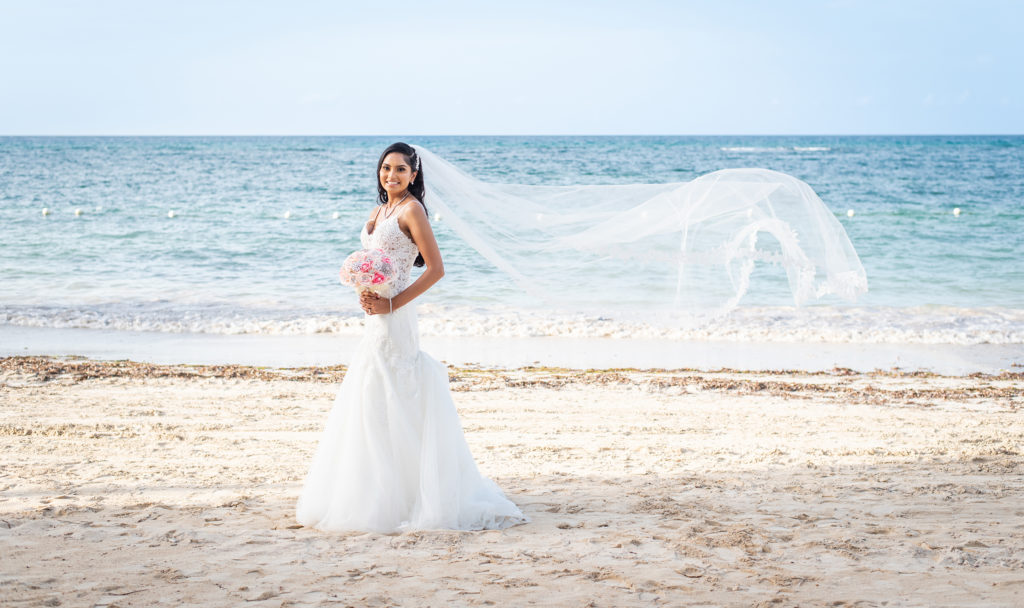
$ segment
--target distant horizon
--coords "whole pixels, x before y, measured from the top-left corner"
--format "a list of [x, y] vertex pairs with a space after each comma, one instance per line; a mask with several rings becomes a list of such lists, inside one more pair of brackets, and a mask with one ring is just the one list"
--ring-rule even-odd
[[102, 133], [65, 134], [53, 133], [0, 134], [0, 138], [33, 137], [112, 137], [169, 137], [294, 137], [458, 137], [1022, 137], [1024, 133], [966, 133], [705, 133], [607, 133], [523, 134], [505, 133], [483, 134], [467, 133], [445, 134], [351, 134], [255, 133], [241, 134], [219, 133], [195, 133], [183, 134], [161, 133], [134, 133], [130, 134]]

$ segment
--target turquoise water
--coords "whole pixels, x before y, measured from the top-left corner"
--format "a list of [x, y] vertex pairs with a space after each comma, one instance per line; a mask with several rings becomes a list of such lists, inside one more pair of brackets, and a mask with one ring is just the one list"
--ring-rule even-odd
[[[392, 137], [0, 137], [0, 323], [70, 327], [273, 333], [336, 331], [326, 319], [342, 319], [344, 326], [358, 316], [353, 299], [337, 282], [338, 261], [358, 246], [358, 231], [375, 198], [375, 162]], [[549, 137], [411, 137], [404, 140], [428, 148], [482, 180], [539, 184], [679, 182], [722, 168], [763, 167], [792, 174], [810, 184], [843, 223], [867, 271], [870, 292], [851, 309], [861, 325], [880, 318], [895, 335], [923, 322], [930, 329], [971, 317], [970, 331], [993, 331], [1014, 343], [1024, 298], [1024, 136], [743, 137], [553, 136]], [[444, 281], [422, 299], [435, 307], [462, 306], [481, 317], [465, 325], [493, 332], [481, 320], [496, 313], [543, 318], [504, 276], [447, 230], [443, 220], [434, 223], [448, 272]], [[757, 326], [786, 313], [784, 281], [767, 273], [754, 282], [742, 305], [770, 314], [740, 317]], [[826, 301], [830, 323], [848, 305]], [[611, 318], [620, 312], [611, 297], [603, 305]], [[437, 332], [459, 332], [448, 324]]]

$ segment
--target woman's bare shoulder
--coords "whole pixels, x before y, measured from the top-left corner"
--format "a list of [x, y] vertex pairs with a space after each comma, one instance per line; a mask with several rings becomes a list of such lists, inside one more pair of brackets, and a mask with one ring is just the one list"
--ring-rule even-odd
[[408, 203], [406, 207], [402, 210], [402, 217], [403, 223], [414, 222], [420, 223], [423, 222], [429, 223], [429, 218], [426, 212], [425, 207], [420, 201], [414, 199]]
[[410, 226], [416, 224], [421, 230], [424, 224], [429, 224], [429, 220], [426, 214], [424, 206], [416, 199], [412, 199], [405, 203], [403, 207], [400, 211], [399, 222], [399, 227], [407, 234], [411, 236], [412, 232]]
[[422, 202], [415, 198], [412, 198], [406, 205], [404, 212], [405, 214], [413, 213], [417, 215], [426, 215], [425, 211], [425, 207]]

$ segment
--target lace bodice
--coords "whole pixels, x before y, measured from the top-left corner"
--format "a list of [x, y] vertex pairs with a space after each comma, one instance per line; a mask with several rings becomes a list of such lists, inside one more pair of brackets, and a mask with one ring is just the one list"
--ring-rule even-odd
[[397, 217], [401, 214], [397, 211], [387, 218], [383, 210], [378, 215], [372, 233], [368, 233], [365, 223], [361, 233], [361, 244], [363, 248], [378, 248], [382, 250], [391, 258], [395, 271], [395, 277], [390, 286], [390, 292], [386, 291], [381, 295], [388, 297], [396, 295], [405, 289], [411, 282], [411, 272], [415, 260], [419, 253], [417, 246], [401, 229]]

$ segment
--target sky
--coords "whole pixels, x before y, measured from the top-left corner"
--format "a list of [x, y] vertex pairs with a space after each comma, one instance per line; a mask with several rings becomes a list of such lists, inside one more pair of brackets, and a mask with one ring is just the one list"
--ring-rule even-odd
[[624, 1], [524, 0], [437, 2], [378, 1], [90, 1], [0, 1], [0, 135], [286, 135], [829, 134], [1022, 134], [1024, 125], [1024, 2], [1013, 0]]

